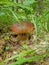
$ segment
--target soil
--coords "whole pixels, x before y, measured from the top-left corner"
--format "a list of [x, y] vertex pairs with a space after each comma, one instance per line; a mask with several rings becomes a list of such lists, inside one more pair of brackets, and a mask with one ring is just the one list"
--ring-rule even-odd
[[[27, 47], [28, 49], [32, 49], [33, 50], [33, 49], [39, 49], [36, 51], [37, 54], [45, 54], [47, 51], [45, 48], [47, 48], [47, 46], [49, 46], [49, 40], [48, 41], [45, 41], [40, 38], [38, 39], [38, 42], [37, 42], [36, 35], [34, 35], [32, 34], [31, 36], [29, 34], [22, 34], [22, 35], [14, 34], [13, 33], [11, 34], [11, 33], [3, 33], [3, 34], [0, 34], [0, 62], [15, 55], [18, 55], [21, 51], [25, 50], [25, 48], [23, 47], [23, 44], [27, 44]], [[46, 57], [40, 61], [34, 61], [30, 63], [23, 63], [23, 65], [49, 65], [49, 57]], [[13, 62], [14, 60], [9, 63]], [[37, 42], [37, 43], [36, 42]], [[44, 48], [44, 49], [43, 49]]]

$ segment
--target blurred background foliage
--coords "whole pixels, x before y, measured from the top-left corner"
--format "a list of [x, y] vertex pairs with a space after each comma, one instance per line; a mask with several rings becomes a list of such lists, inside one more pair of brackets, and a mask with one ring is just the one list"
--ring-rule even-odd
[[33, 22], [35, 26], [35, 30], [40, 29], [38, 30], [43, 29], [46, 31], [49, 31], [49, 0], [0, 0], [0, 29], [2, 29], [3, 31], [4, 26], [7, 31], [10, 26], [11, 25], [15, 22], [17, 21], [18, 22], [25, 20], [28, 20]]

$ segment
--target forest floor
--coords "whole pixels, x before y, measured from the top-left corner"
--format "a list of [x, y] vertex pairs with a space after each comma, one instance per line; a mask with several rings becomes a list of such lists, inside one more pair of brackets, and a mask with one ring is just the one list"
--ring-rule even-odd
[[[36, 37], [37, 39], [36, 35], [30, 35], [32, 36], [28, 38], [28, 36], [26, 34], [22, 35], [24, 34], [20, 35], [13, 34], [7, 33], [2, 33], [4, 34], [0, 34], [0, 62], [15, 55], [17, 54], [17, 55], [22, 51], [26, 49], [33, 49], [31, 50], [36, 49], [37, 49], [36, 53], [40, 55], [40, 54], [44, 54], [47, 53], [47, 48], [49, 48], [49, 38], [48, 40], [49, 36], [49, 32], [47, 35], [47, 40], [46, 41], [44, 40], [39, 36], [37, 40]], [[22, 65], [49, 65], [49, 56], [46, 57], [40, 61], [36, 61], [38, 60], [32, 62], [28, 64], [29, 63], [25, 63]], [[38, 41], [38, 42], [37, 43], [37, 41]]]

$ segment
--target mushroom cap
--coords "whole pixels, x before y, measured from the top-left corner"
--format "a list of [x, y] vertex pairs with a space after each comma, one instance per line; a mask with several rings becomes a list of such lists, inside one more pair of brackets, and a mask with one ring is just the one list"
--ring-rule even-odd
[[33, 31], [34, 30], [34, 26], [33, 23], [26, 21], [25, 22], [21, 21], [20, 23], [16, 22], [10, 27], [10, 30], [18, 34], [29, 33]]

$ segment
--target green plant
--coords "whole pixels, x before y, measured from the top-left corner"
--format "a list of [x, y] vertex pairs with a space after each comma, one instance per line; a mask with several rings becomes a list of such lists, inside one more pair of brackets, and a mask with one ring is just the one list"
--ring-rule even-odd
[[[16, 22], [16, 21], [19, 22], [20, 20], [24, 20], [27, 19], [27, 18], [30, 19], [28, 18], [28, 14], [31, 14], [33, 11], [32, 7], [30, 7], [30, 4], [32, 4], [32, 2], [34, 3], [34, 1], [31, 2], [30, 0], [30, 3], [28, 3], [29, 7], [27, 5], [24, 4], [15, 3], [8, 0], [2, 0], [0, 1], [0, 12], [1, 14], [0, 14], [0, 28], [5, 27], [5, 29], [8, 29], [10, 27], [10, 25], [12, 25], [14, 22]], [[18, 7], [19, 9], [18, 10], [15, 10]], [[14, 10], [12, 8], [14, 8]], [[29, 1], [28, 1], [29, 2]], [[23, 14], [22, 14], [23, 13]]]

